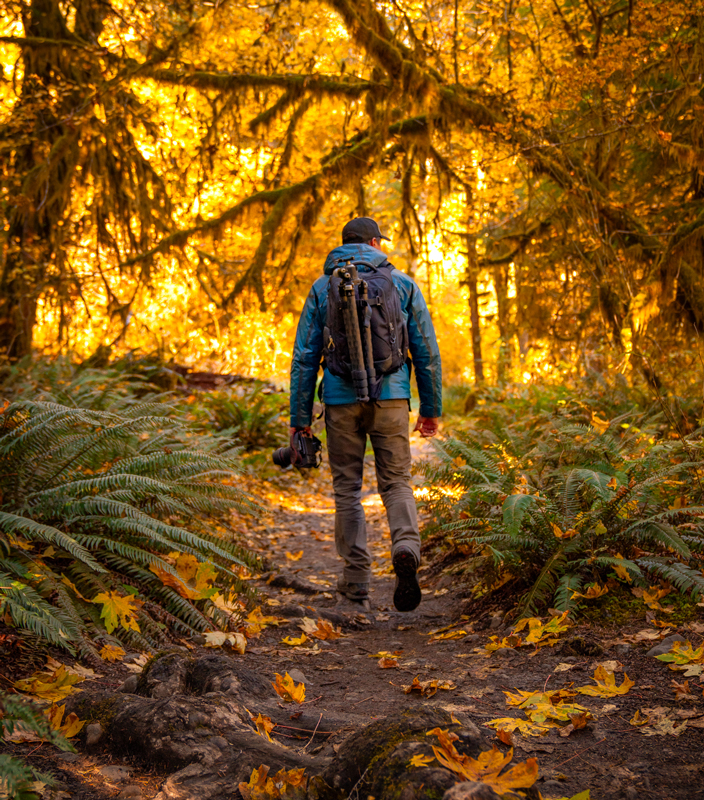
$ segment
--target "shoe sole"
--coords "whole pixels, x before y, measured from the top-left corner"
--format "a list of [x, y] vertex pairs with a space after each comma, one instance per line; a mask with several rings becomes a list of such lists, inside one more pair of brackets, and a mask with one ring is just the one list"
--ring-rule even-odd
[[407, 551], [402, 551], [395, 556], [392, 561], [397, 580], [393, 598], [394, 605], [397, 610], [403, 612], [411, 611], [418, 607], [422, 598], [422, 593], [417, 578], [417, 563], [413, 554]]

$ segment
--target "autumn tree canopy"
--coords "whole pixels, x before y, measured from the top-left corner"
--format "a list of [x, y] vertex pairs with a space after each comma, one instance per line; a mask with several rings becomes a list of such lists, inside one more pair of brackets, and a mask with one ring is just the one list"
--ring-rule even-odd
[[[277, 321], [296, 309], [348, 216], [372, 213], [393, 233], [391, 260], [419, 280], [438, 319], [461, 303], [461, 315], [444, 319], [456, 353], [448, 358], [451, 376], [479, 380], [503, 376], [532, 353], [554, 362], [588, 360], [607, 347], [657, 385], [653, 357], [663, 348], [688, 346], [702, 331], [704, 250], [703, 136], [704, 1], [700, 0], [548, 0], [401, 2], [294, 0], [272, 3], [4, 0], [0, 1], [1, 119], [0, 351], [11, 360], [27, 354], [39, 329], [42, 347], [76, 349], [84, 356], [101, 348], [161, 348], [166, 355], [215, 356], [259, 314]], [[284, 324], [270, 346], [286, 350]]]

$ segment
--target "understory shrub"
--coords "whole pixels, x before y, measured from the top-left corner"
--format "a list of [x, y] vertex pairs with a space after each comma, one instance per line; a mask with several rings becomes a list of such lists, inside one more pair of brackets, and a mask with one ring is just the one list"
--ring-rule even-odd
[[167, 631], [185, 633], [229, 626], [228, 596], [243, 589], [237, 571], [255, 560], [233, 540], [226, 526], [229, 509], [255, 513], [255, 503], [235, 485], [238, 471], [237, 454], [223, 439], [198, 437], [198, 447], [172, 405], [150, 399], [140, 404], [130, 395], [112, 395], [112, 411], [72, 407], [52, 402], [21, 400], [5, 406], [0, 413], [0, 610], [14, 626], [70, 651], [95, 652], [95, 641], [109, 643], [114, 637], [145, 650], [162, 645]]
[[666, 582], [681, 592], [700, 598], [704, 592], [704, 509], [702, 502], [704, 471], [701, 430], [684, 436], [674, 435], [662, 408], [605, 419], [581, 400], [569, 400], [550, 410], [537, 408], [513, 418], [501, 407], [492, 407], [435, 446], [435, 458], [424, 461], [417, 469], [427, 480], [421, 503], [436, 516], [430, 531], [445, 533], [468, 554], [477, 581], [476, 592], [486, 591], [514, 577], [525, 588], [517, 604], [521, 615], [535, 614], [552, 607], [562, 611], [576, 606], [588, 585], [602, 585], [609, 577], [639, 588]]

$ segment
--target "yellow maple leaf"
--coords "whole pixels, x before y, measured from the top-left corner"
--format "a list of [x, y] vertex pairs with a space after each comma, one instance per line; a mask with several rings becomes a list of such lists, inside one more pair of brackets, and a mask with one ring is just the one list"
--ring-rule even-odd
[[301, 636], [296, 638], [290, 636], [286, 637], [281, 640], [284, 644], [291, 646], [299, 646], [309, 640], [305, 633], [301, 633]]
[[377, 659], [382, 658], [395, 658], [398, 656], [402, 655], [403, 651], [399, 650], [394, 652], [384, 651], [380, 651], [374, 654], [369, 654], [368, 657]]
[[601, 434], [604, 434], [611, 424], [610, 421], [602, 419], [594, 412], [592, 412], [591, 425], [594, 428]]
[[600, 586], [597, 582], [589, 586], [586, 593], [581, 593], [575, 590], [572, 594], [572, 600], [579, 597], [587, 599], [595, 599], [605, 595], [609, 590], [607, 585]]
[[295, 553], [287, 552], [286, 551], [285, 555], [288, 560], [295, 562], [300, 560], [303, 556], [303, 550], [300, 550]]
[[78, 716], [72, 711], [64, 720], [65, 705], [59, 706], [54, 704], [45, 712], [49, 722], [50, 726], [68, 739], [77, 735], [82, 729], [87, 722], [84, 720], [79, 720]]
[[320, 618], [316, 621], [308, 617], [304, 617], [298, 627], [307, 635], [322, 640], [334, 640], [339, 638], [343, 635], [340, 627], [336, 628], [329, 622]]
[[270, 734], [276, 725], [276, 723], [272, 722], [271, 718], [260, 713], [256, 717], [247, 709], [246, 709], [256, 728], [257, 734], [265, 738], [269, 741], [273, 741]]
[[[632, 576], [624, 566], [620, 565], [613, 565], [612, 568], [618, 577], [620, 579], [628, 583], [632, 583]], [[615, 556], [615, 558], [623, 560], [623, 556], [618, 553]]]
[[408, 764], [409, 767], [424, 767], [433, 762], [434, 756], [427, 755], [421, 754], [413, 755]]
[[650, 718], [648, 715], [641, 714], [640, 710], [636, 710], [635, 714], [629, 721], [630, 725], [638, 727], [646, 725], [650, 722]]
[[305, 699], [305, 688], [304, 683], [296, 684], [287, 671], [283, 677], [279, 673], [275, 673], [275, 680], [272, 684], [277, 694], [286, 701], [291, 702], [295, 702], [299, 704], [303, 703]]
[[458, 739], [457, 735], [436, 727], [426, 735], [436, 735], [440, 743], [439, 747], [433, 746], [433, 751], [437, 760], [445, 767], [466, 780], [482, 782], [490, 786], [499, 794], [503, 794], [512, 789], [529, 789], [538, 779], [538, 764], [534, 758], [516, 765], [502, 774], [502, 770], [509, 764], [513, 757], [513, 749], [504, 755], [494, 746], [492, 750], [483, 752], [475, 759], [458, 753], [452, 742]]
[[257, 606], [249, 613], [245, 621], [244, 628], [245, 635], [249, 638], [253, 638], [258, 636], [260, 632], [268, 626], [278, 626], [284, 620], [279, 617], [264, 614], [260, 606]]
[[46, 701], [55, 702], [62, 700], [75, 691], [79, 691], [75, 688], [76, 684], [86, 679], [78, 674], [71, 674], [63, 665], [52, 672], [38, 672], [28, 678], [16, 682], [12, 685], [20, 691]]
[[577, 687], [575, 691], [589, 696], [602, 697], [612, 697], [618, 695], [625, 695], [635, 683], [624, 672], [624, 679], [620, 686], [617, 685], [614, 673], [606, 669], [600, 664], [596, 669], [593, 678], [597, 685], [595, 686], [589, 686]]
[[198, 600], [212, 597], [218, 591], [212, 586], [217, 576], [217, 569], [209, 562], [199, 562], [194, 555], [186, 553], [180, 553], [175, 560], [176, 575], [155, 564], [150, 564], [150, 570], [159, 577], [163, 584], [175, 589], [183, 597], [190, 600]]
[[546, 734], [551, 727], [555, 727], [555, 724], [549, 722], [542, 725], [538, 725], [528, 720], [506, 717], [508, 718], [498, 718], [485, 723], [486, 727], [491, 727], [499, 732], [503, 731], [511, 733], [517, 730], [522, 736], [542, 736]]
[[126, 630], [140, 631], [136, 615], [143, 602], [133, 595], [121, 596], [115, 591], [99, 593], [91, 602], [103, 605], [101, 616], [104, 620], [107, 632], [112, 633], [119, 625]]
[[125, 655], [125, 650], [119, 646], [108, 644], [103, 647], [100, 651], [99, 654], [102, 659], [111, 662], [121, 662]]
[[461, 638], [467, 635], [467, 631], [463, 630], [457, 630], [453, 631], [450, 631], [446, 633], [439, 634], [433, 637], [432, 637], [431, 641], [453, 640]]

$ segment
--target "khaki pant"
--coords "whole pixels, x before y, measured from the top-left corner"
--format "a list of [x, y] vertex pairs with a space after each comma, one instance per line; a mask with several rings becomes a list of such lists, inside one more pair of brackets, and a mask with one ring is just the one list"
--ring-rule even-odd
[[367, 545], [366, 524], [361, 500], [362, 478], [367, 435], [371, 441], [374, 452], [378, 490], [385, 507], [391, 532], [392, 556], [401, 545], [411, 550], [420, 564], [420, 541], [415, 502], [410, 485], [409, 409], [407, 399], [337, 405], [327, 405], [325, 409], [328, 454], [333, 480], [336, 513], [335, 518], [335, 535], [337, 550], [345, 563], [343, 578], [349, 583], [366, 583], [370, 581], [372, 560]]

